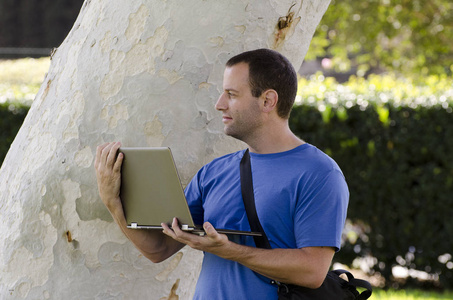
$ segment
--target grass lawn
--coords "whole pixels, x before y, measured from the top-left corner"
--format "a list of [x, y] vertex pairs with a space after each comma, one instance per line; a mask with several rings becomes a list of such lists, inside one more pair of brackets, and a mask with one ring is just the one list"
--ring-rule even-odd
[[374, 289], [370, 300], [374, 299], [379, 300], [377, 299], [384, 300], [414, 300], [418, 299], [429, 300], [440, 300], [453, 299], [453, 292], [448, 292], [440, 293], [432, 292], [417, 290], [390, 290], [386, 291]]
[[32, 101], [37, 93], [44, 79], [44, 77], [50, 66], [50, 58], [48, 57], [36, 59], [30, 58], [11, 60], [0, 60], [0, 104], [9, 101], [13, 102], [16, 101]]

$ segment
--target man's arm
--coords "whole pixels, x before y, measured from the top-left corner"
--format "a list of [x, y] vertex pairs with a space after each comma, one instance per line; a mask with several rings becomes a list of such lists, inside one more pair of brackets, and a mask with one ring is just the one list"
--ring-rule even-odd
[[235, 261], [267, 277], [281, 282], [303, 286], [310, 288], [317, 288], [321, 285], [325, 278], [331, 263], [334, 253], [334, 249], [329, 247], [309, 247], [298, 249], [264, 249], [246, 246], [237, 244], [228, 240], [227, 236], [222, 234], [217, 233], [211, 224], [207, 222], [203, 225], [207, 236], [201, 237], [186, 233], [180, 230], [176, 218], [172, 225], [172, 229], [163, 224], [165, 234], [182, 243], [186, 244], [195, 249], [211, 253], [223, 258]]
[[121, 145], [118, 141], [117, 143], [108, 143], [98, 146], [96, 155], [95, 166], [98, 186], [100, 197], [115, 221], [126, 236], [144, 256], [154, 262], [161, 262], [181, 249], [185, 245], [165, 235], [159, 230], [147, 230], [131, 229], [127, 228], [127, 224], [124, 213], [120, 197], [121, 173], [121, 166], [124, 157], [122, 153], [117, 155], [118, 150]]

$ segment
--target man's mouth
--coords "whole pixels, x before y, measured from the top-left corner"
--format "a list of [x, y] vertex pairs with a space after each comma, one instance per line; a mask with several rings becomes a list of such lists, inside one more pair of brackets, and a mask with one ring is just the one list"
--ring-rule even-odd
[[226, 122], [232, 120], [232, 118], [227, 116], [222, 116], [223, 123], [224, 122]]

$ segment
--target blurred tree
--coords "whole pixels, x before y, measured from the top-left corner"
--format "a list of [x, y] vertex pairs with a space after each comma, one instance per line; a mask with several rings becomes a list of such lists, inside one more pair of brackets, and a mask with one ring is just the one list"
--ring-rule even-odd
[[371, 69], [376, 68], [390, 69], [408, 75], [446, 74], [451, 76], [453, 68], [453, 45], [451, 41], [453, 37], [453, 2], [449, 0], [369, 0], [365, 1], [353, 0], [332, 0], [331, 4], [318, 27], [305, 60], [325, 57], [330, 58], [329, 65], [337, 71], [347, 71], [353, 66], [357, 67], [357, 75], [363, 75]]
[[84, 0], [45, 0], [41, 1], [29, 0], [0, 0], [0, 47], [28, 47], [45, 48], [58, 47], [66, 36], [70, 30], [79, 13]]

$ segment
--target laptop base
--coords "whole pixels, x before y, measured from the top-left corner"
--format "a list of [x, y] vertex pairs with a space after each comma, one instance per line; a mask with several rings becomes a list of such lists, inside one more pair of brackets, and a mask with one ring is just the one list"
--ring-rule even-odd
[[[254, 236], [261, 236], [263, 235], [259, 232], [253, 232], [236, 230], [222, 229], [216, 229], [217, 232], [223, 234], [241, 235]], [[193, 227], [186, 225], [182, 225], [180, 229], [186, 232], [196, 234], [202, 236], [206, 234], [204, 230], [201, 226], [199, 227]], [[158, 229], [162, 230], [163, 228], [162, 226], [146, 225], [139, 225], [136, 223], [131, 223], [131, 224], [127, 226], [127, 228], [132, 229]]]

